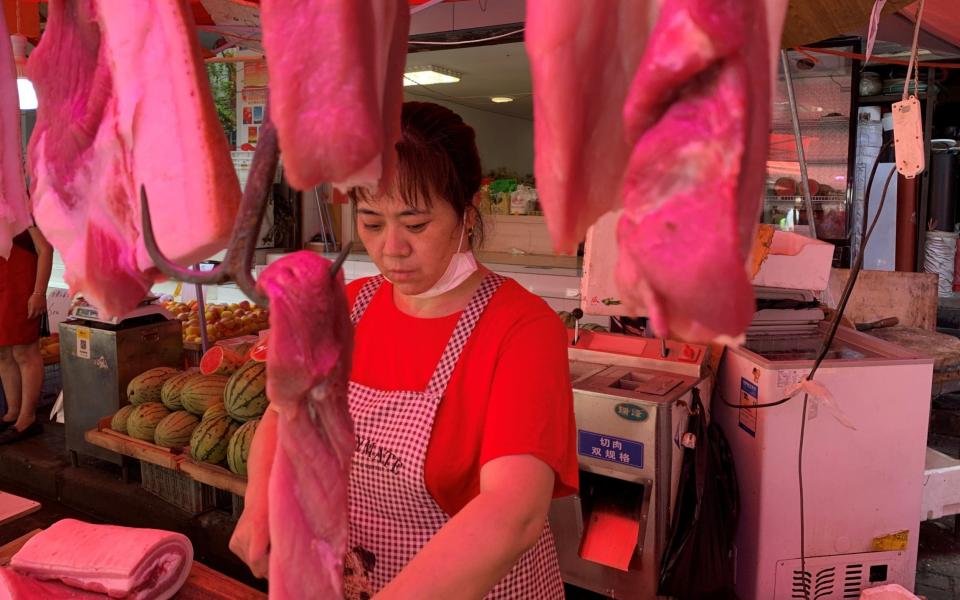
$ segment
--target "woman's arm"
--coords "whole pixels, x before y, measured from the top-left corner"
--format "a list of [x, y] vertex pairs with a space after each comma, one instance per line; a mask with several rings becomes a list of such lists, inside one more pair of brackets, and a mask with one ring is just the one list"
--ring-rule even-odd
[[229, 549], [249, 566], [253, 575], [260, 578], [267, 578], [269, 567], [269, 512], [268, 497], [269, 481], [275, 454], [277, 439], [278, 412], [269, 408], [262, 417], [251, 446], [248, 458], [248, 481], [244, 509], [229, 543]]
[[41, 315], [46, 309], [46, 294], [52, 269], [53, 253], [53, 248], [37, 227], [30, 227], [28, 230], [38, 255], [37, 271], [33, 293], [28, 302], [28, 318], [35, 318]]
[[521, 556], [536, 543], [543, 530], [552, 497], [555, 473], [546, 463], [531, 455], [513, 455], [494, 459], [482, 466], [480, 474], [480, 493], [450, 520], [392, 582], [375, 597], [382, 600], [396, 598], [441, 599], [456, 598], [461, 599], [482, 598], [506, 575]]

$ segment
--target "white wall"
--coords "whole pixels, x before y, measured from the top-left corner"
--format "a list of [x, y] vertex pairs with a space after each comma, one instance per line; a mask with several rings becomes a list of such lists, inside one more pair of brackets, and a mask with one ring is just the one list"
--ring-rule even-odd
[[433, 102], [445, 106], [460, 115], [464, 121], [475, 129], [484, 174], [502, 166], [515, 171], [521, 176], [533, 173], [533, 121], [492, 113], [422, 96], [407, 95], [407, 100], [426, 101]]

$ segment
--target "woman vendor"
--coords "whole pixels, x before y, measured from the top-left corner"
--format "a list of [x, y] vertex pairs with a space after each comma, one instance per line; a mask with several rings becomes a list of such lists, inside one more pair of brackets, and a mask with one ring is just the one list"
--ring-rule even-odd
[[[391, 184], [374, 196], [356, 189], [352, 194], [360, 239], [382, 275], [353, 282], [347, 287], [355, 333], [349, 404], [358, 440], [350, 481], [350, 533], [345, 578], [347, 598], [458, 598], [551, 599], [563, 597], [557, 554], [546, 519], [551, 499], [577, 491], [577, 468], [574, 415], [563, 323], [543, 300], [478, 264], [473, 252], [482, 239], [482, 223], [475, 202], [481, 181], [481, 167], [473, 129], [452, 111], [433, 103], [409, 102], [403, 105], [396, 174]], [[260, 427], [275, 427], [276, 416], [269, 410]]]

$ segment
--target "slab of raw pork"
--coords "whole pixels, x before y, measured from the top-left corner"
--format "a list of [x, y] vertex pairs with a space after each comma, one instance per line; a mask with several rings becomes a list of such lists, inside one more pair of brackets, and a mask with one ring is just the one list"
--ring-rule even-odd
[[395, 159], [394, 144], [399, 137], [403, 73], [406, 60], [410, 5], [404, 0], [261, 0], [262, 39], [267, 58], [270, 83], [270, 112], [277, 129], [286, 178], [294, 187], [307, 190], [322, 182], [331, 182], [342, 190], [357, 186], [375, 188], [382, 176], [389, 173]]
[[11, 567], [20, 574], [43, 580], [55, 580], [79, 589], [106, 594], [113, 597], [149, 600], [162, 600], [172, 597], [184, 584], [192, 567], [193, 549], [188, 538], [182, 534], [166, 531], [91, 524], [71, 519], [65, 519], [55, 523], [29, 540], [10, 562]]
[[[269, 589], [271, 599], [343, 598], [343, 564], [348, 532], [348, 480], [355, 440], [347, 400], [353, 334], [342, 276], [330, 277], [330, 262], [311, 252], [297, 252], [278, 261], [265, 270], [257, 285], [269, 298], [271, 309], [269, 346], [267, 360], [268, 394], [276, 414], [265, 416], [251, 449], [248, 470], [248, 501], [230, 546], [261, 576], [269, 542]], [[269, 532], [268, 540], [264, 538], [264, 524]]]
[[621, 183], [632, 145], [623, 133], [623, 106], [658, 7], [657, 0], [586, 2], [579, 0], [527, 0], [525, 43], [530, 62], [534, 96], [535, 167], [538, 193], [547, 216], [547, 224], [557, 251], [574, 253], [590, 225], [602, 215], [620, 204]]
[[8, 568], [0, 568], [0, 600], [103, 600], [108, 597], [99, 593], [89, 592], [54, 581], [42, 581], [29, 576], [19, 574]]
[[[8, 259], [12, 246], [12, 239], [31, 225], [26, 193], [21, 146], [20, 116], [16, 78], [16, 72], [11, 44], [5, 42], [0, 45], [0, 259]], [[0, 26], [7, 32], [4, 15], [0, 13]]]
[[139, 184], [146, 184], [154, 226], [162, 250], [173, 260], [186, 264], [202, 260], [226, 245], [239, 200], [239, 186], [213, 105], [186, 0], [131, 2], [80, 0], [54, 0], [49, 3], [47, 27], [27, 66], [39, 100], [37, 121], [28, 152], [35, 214], [38, 224], [64, 259], [67, 284], [109, 315], [124, 314], [142, 300], [156, 276], [140, 237]]
[[142, 300], [152, 280], [137, 268], [135, 254], [139, 231], [139, 212], [131, 201], [134, 191], [125, 148], [117, 133], [116, 99], [92, 0], [52, 0], [48, 4], [48, 19], [41, 41], [30, 57], [27, 68], [38, 95], [37, 121], [28, 148], [34, 214], [40, 228], [60, 254], [66, 267], [65, 279], [73, 292], [81, 292], [92, 303], [111, 314], [119, 314]]
[[[561, 45], [568, 12], [579, 10], [581, 22], [607, 22], [607, 37], [597, 35], [594, 41], [572, 34], [564, 44], [581, 65], [608, 60], [610, 39], [625, 35], [620, 30], [650, 31], [638, 65], [627, 77], [629, 90], [622, 107], [622, 118], [591, 129], [584, 127], [603, 106], [567, 102], [548, 78], [536, 79], [536, 72], [562, 68], [549, 62], [573, 59], [538, 51], [531, 53], [535, 94], [544, 96], [535, 106], [535, 119], [541, 121], [568, 105], [566, 124], [555, 118], [553, 128], [567, 131], [553, 134], [554, 148], [545, 148], [538, 134], [536, 172], [542, 200], [558, 248], [570, 249], [596, 217], [617, 204], [612, 198], [621, 198], [623, 211], [618, 228], [619, 252], [617, 278], [625, 313], [646, 313], [657, 334], [696, 341], [733, 338], [743, 333], [755, 310], [746, 268], [763, 194], [772, 83], [787, 0], [660, 0], [655, 23], [639, 15], [630, 24], [611, 18], [629, 2], [590, 3], [532, 0], [527, 4], [529, 34], [540, 32], [534, 47], [553, 34]], [[620, 194], [609, 194], [610, 184], [575, 184], [561, 179], [540, 154], [573, 153], [567, 145], [596, 147], [595, 139], [612, 139], [620, 134], [631, 149], [626, 163], [621, 152], [611, 152], [605, 171], [593, 170], [590, 162], [578, 177], [591, 182], [596, 174], [609, 178], [612, 171]], [[611, 76], [601, 80], [596, 94], [619, 90]], [[617, 92], [610, 103], [621, 101]]]

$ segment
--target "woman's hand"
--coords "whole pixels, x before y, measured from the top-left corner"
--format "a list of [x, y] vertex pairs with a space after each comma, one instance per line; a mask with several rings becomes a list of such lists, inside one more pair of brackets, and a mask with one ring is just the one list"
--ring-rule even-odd
[[277, 426], [278, 414], [274, 409], [268, 409], [262, 418], [251, 446], [248, 461], [248, 479], [244, 510], [239, 520], [229, 543], [229, 549], [247, 564], [254, 576], [260, 578], [267, 578], [269, 573], [269, 548], [270, 542], [268, 488], [277, 441]]
[[47, 304], [45, 295], [35, 293], [30, 296], [27, 303], [28, 317], [31, 320], [37, 318], [47, 310]]

